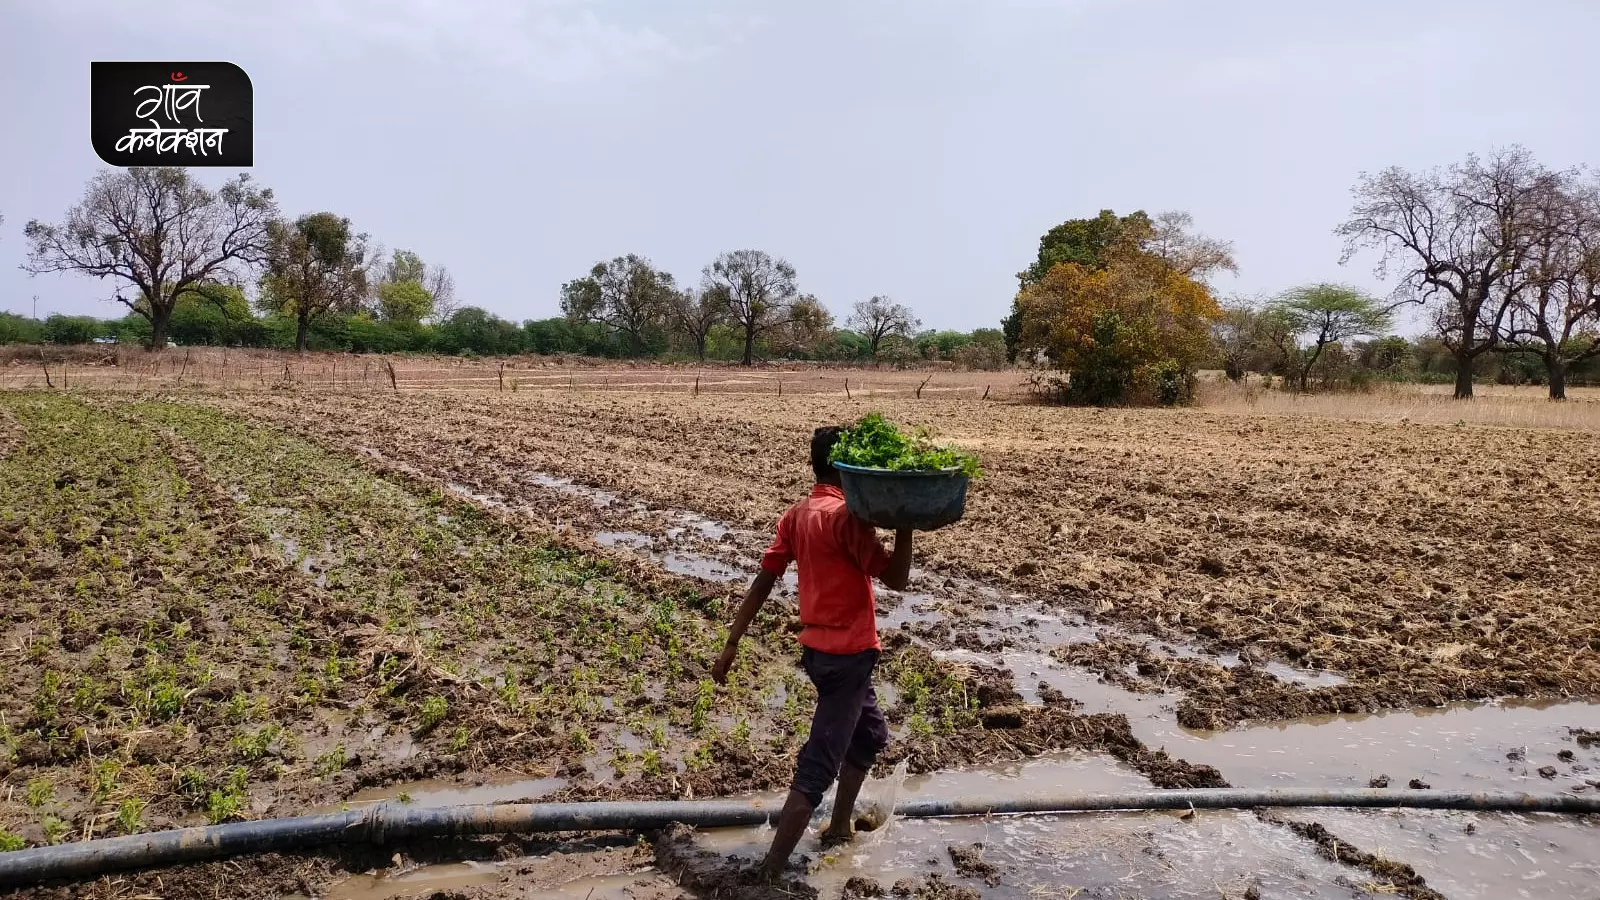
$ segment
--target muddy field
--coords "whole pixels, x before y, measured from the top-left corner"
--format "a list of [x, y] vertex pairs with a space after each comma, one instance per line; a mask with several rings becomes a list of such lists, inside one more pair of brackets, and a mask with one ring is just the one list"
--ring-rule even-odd
[[[913, 392], [669, 393], [579, 388], [338, 392], [286, 383], [263, 390], [0, 395], [0, 592], [23, 599], [0, 610], [0, 839], [27, 844], [394, 800], [438, 804], [549, 798], [692, 797], [783, 788], [809, 709], [809, 688], [793, 664], [791, 589], [757, 625], [728, 692], [705, 678], [726, 620], [777, 515], [809, 486], [804, 454], [810, 428], [878, 409], [976, 450], [986, 467], [961, 524], [921, 539], [912, 589], [880, 596], [884, 694], [897, 735], [876, 776], [906, 761], [913, 791], [978, 794], [1187, 786], [1368, 785], [1587, 791], [1600, 787], [1600, 748], [1568, 729], [1600, 727], [1600, 527], [1600, 437], [1590, 432], [1351, 422], [1212, 412], [1065, 410]], [[1577, 896], [1599, 876], [1600, 832], [1588, 822], [1537, 817], [1315, 812], [1280, 817], [1119, 815], [897, 825], [841, 854], [811, 854], [789, 893], [1028, 896], [1043, 890], [1097, 897], [1406, 896]], [[745, 896], [739, 862], [759, 852], [763, 834], [740, 830], [692, 835], [499, 840], [206, 864], [19, 896], [246, 896], [306, 897]]]
[[[1120, 636], [1067, 651], [1067, 661], [1095, 665], [1132, 687], [1179, 686], [1189, 693], [1179, 716], [1191, 728], [1329, 712], [1354, 712], [1500, 696], [1586, 696], [1600, 693], [1600, 591], [1600, 437], [1587, 433], [1327, 422], [1189, 412], [1061, 410], [1013, 404], [935, 401], [577, 395], [545, 394], [524, 399], [470, 395], [343, 398], [284, 393], [223, 400], [226, 405], [344, 447], [424, 469], [471, 490], [544, 506], [549, 490], [526, 478], [529, 471], [558, 475], [665, 508], [693, 510], [759, 532], [806, 488], [805, 441], [815, 423], [846, 421], [871, 408], [935, 430], [980, 454], [987, 470], [959, 527], [927, 537], [919, 589], [963, 613], [984, 604], [940, 575], [977, 580], [1043, 605], [1156, 637], [1194, 643], [1214, 654], [1238, 654], [1255, 664], [1224, 671], [1202, 659], [1173, 660]], [[1264, 668], [1272, 662], [1338, 674], [1346, 683], [1307, 689]], [[548, 509], [547, 520], [582, 530], [601, 514], [580, 498]]]

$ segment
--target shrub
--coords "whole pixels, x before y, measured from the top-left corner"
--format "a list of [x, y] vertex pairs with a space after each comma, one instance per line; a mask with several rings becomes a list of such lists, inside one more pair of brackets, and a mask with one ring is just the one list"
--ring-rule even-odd
[[1096, 405], [1161, 402], [1161, 396], [1187, 397], [1186, 379], [1164, 374], [1173, 366], [1190, 376], [1211, 348], [1211, 323], [1222, 315], [1208, 288], [1152, 259], [1134, 255], [1096, 271], [1071, 262], [1058, 263], [1018, 295], [1015, 308], [1021, 319], [1019, 345], [1023, 350], [1042, 352], [1054, 368], [1067, 376], [1062, 401]]

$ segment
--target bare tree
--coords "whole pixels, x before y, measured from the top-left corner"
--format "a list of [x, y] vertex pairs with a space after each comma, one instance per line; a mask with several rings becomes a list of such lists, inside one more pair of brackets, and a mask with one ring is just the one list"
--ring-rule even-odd
[[1508, 347], [1538, 355], [1546, 365], [1549, 399], [1566, 400], [1566, 373], [1570, 368], [1600, 354], [1600, 184], [1570, 173], [1562, 190], [1545, 193], [1539, 208], [1535, 243], [1528, 262], [1528, 283], [1513, 301], [1502, 338]]
[[758, 250], [738, 250], [722, 254], [703, 271], [703, 285], [706, 290], [721, 290], [727, 295], [730, 320], [743, 332], [744, 344], [742, 363], [747, 366], [753, 365], [757, 338], [763, 333], [788, 322], [798, 293], [795, 269], [789, 262]]
[[1232, 254], [1232, 243], [1193, 232], [1193, 216], [1185, 211], [1170, 211], [1159, 214], [1153, 221], [1151, 230], [1143, 249], [1161, 259], [1180, 274], [1204, 283], [1211, 274], [1220, 271], [1238, 272], [1238, 268]]
[[214, 192], [193, 180], [185, 168], [133, 168], [104, 172], [90, 180], [81, 201], [70, 209], [59, 226], [30, 220], [25, 230], [30, 252], [23, 269], [31, 274], [74, 272], [122, 283], [139, 293], [131, 300], [119, 290], [113, 298], [152, 323], [151, 349], [165, 348], [170, 321], [180, 295], [202, 282], [240, 281], [247, 269], [264, 260], [276, 209], [270, 189], [258, 189], [244, 173]]
[[673, 327], [693, 343], [698, 359], [703, 362], [706, 356], [710, 333], [716, 326], [727, 321], [729, 303], [726, 290], [719, 288], [700, 289], [688, 289], [675, 293], [671, 304], [670, 313]]
[[1262, 325], [1262, 302], [1249, 297], [1235, 297], [1222, 304], [1223, 316], [1212, 325], [1212, 335], [1226, 376], [1234, 382], [1242, 381], [1260, 357], [1264, 340]]
[[909, 338], [920, 328], [921, 322], [906, 305], [893, 302], [889, 297], [873, 295], [870, 299], [856, 302], [846, 322], [847, 327], [861, 334], [868, 342], [870, 356], [876, 359], [880, 345], [885, 337], [892, 335]]
[[456, 294], [453, 278], [447, 267], [435, 265], [428, 267], [424, 286], [433, 299], [433, 308], [432, 319], [436, 322], [446, 322], [460, 307]]
[[326, 312], [360, 308], [368, 292], [370, 260], [366, 234], [352, 234], [349, 220], [328, 212], [303, 215], [293, 223], [277, 222], [272, 223], [267, 269], [262, 281], [261, 306], [294, 318], [297, 324], [296, 351], [305, 352], [310, 324]]
[[1345, 261], [1366, 247], [1381, 253], [1375, 272], [1382, 278], [1397, 268], [1402, 276], [1396, 303], [1434, 303], [1436, 327], [1457, 361], [1455, 398], [1468, 400], [1473, 394], [1473, 370], [1476, 359], [1498, 346], [1507, 315], [1528, 281], [1526, 263], [1536, 241], [1540, 196], [1557, 188], [1562, 177], [1540, 166], [1524, 148], [1514, 147], [1492, 153], [1486, 160], [1470, 155], [1463, 163], [1419, 174], [1392, 167], [1374, 176], [1363, 173], [1353, 191], [1355, 202], [1349, 219], [1335, 231], [1346, 239]]
[[677, 293], [672, 274], [655, 269], [648, 259], [630, 255], [595, 264], [588, 275], [563, 285], [561, 307], [572, 320], [600, 323], [626, 336], [630, 353], [636, 355], [642, 352], [645, 337], [650, 331], [661, 328], [666, 322], [671, 304]]

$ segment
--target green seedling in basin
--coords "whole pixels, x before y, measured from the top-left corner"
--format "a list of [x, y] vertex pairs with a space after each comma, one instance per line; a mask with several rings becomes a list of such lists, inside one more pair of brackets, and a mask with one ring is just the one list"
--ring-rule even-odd
[[874, 411], [844, 431], [830, 453], [830, 462], [862, 467], [899, 471], [935, 471], [956, 468], [969, 477], [981, 477], [981, 470], [977, 457], [951, 447], [934, 442], [931, 431], [925, 427], [917, 428], [909, 435]]

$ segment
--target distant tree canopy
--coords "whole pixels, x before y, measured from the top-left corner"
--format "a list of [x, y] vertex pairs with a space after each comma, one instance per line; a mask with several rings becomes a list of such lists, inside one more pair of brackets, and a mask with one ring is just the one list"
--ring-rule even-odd
[[856, 302], [846, 322], [847, 326], [862, 336], [866, 342], [869, 356], [876, 356], [884, 338], [890, 336], [909, 337], [921, 324], [910, 308], [882, 296], [874, 296], [869, 299]]
[[1064, 375], [1054, 391], [1062, 401], [1102, 405], [1135, 402], [1183, 403], [1190, 399], [1198, 365], [1211, 353], [1211, 327], [1223, 314], [1203, 279], [1215, 270], [1234, 268], [1228, 244], [1188, 232], [1191, 219], [1184, 213], [1166, 213], [1154, 220], [1141, 211], [1122, 217], [1105, 209], [1094, 219], [1070, 220], [1041, 237], [1037, 261], [1018, 276], [1022, 286], [1004, 326], [1011, 356], [1041, 357]]
[[648, 259], [631, 254], [595, 264], [587, 275], [563, 285], [561, 293], [561, 309], [573, 321], [601, 325], [616, 332], [631, 355], [643, 355], [649, 344], [662, 338], [666, 332], [678, 293], [673, 276], [654, 267]]
[[193, 180], [185, 168], [135, 168], [105, 171], [91, 179], [80, 202], [68, 210], [60, 225], [30, 220], [25, 230], [30, 249], [24, 268], [32, 274], [73, 272], [111, 281], [117, 288], [115, 299], [151, 324], [151, 346], [164, 347], [179, 294], [203, 282], [236, 279], [265, 258], [276, 210], [271, 191], [256, 188], [248, 175], [240, 175], [214, 191]]
[[353, 234], [349, 220], [328, 212], [303, 215], [292, 223], [272, 222], [260, 303], [264, 308], [294, 319], [297, 324], [295, 350], [306, 351], [311, 324], [320, 317], [332, 311], [353, 312], [361, 309], [367, 297], [369, 260], [366, 234]]
[[1471, 398], [1477, 359], [1500, 349], [1542, 360], [1552, 399], [1563, 399], [1568, 366], [1600, 354], [1595, 345], [1600, 328], [1600, 182], [1592, 172], [1547, 169], [1524, 148], [1512, 147], [1421, 173], [1394, 168], [1360, 176], [1350, 217], [1337, 231], [1346, 238], [1346, 259], [1365, 249], [1378, 252], [1377, 275], [1399, 274], [1399, 301], [1428, 305], [1433, 315], [1433, 330], [1455, 359], [1457, 399]]
[[1342, 285], [1324, 283], [1299, 287], [1287, 292], [1269, 305], [1265, 314], [1274, 320], [1282, 351], [1296, 374], [1301, 391], [1309, 390], [1311, 373], [1326, 350], [1356, 337], [1377, 337], [1386, 334], [1393, 324], [1390, 312], [1358, 289]]

